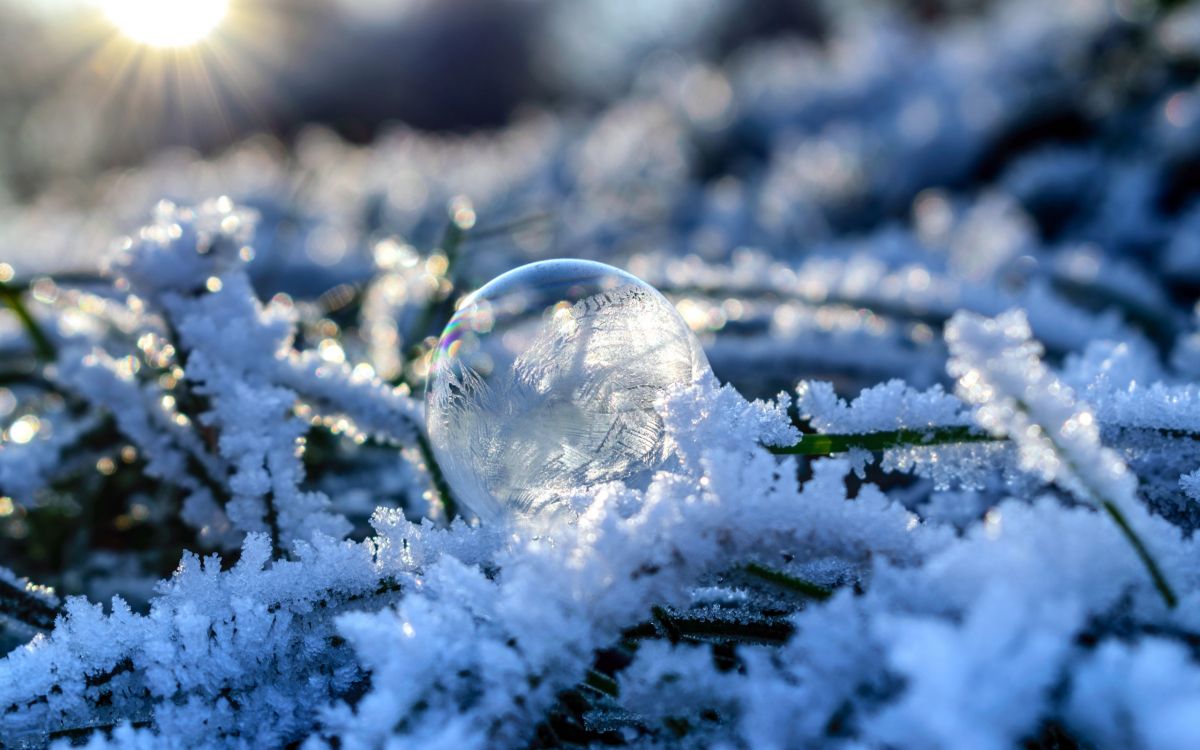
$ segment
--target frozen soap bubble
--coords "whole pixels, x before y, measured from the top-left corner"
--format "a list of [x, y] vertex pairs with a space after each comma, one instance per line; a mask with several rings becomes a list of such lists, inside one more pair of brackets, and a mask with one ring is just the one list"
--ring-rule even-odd
[[443, 332], [435, 353], [426, 394], [428, 428], [434, 453], [457, 498], [485, 522], [509, 513], [526, 514], [560, 510], [558, 496], [587, 486], [615, 480], [640, 485], [669, 457], [662, 424], [653, 403], [672, 386], [690, 383], [710, 370], [701, 346], [673, 306], [651, 286], [617, 268], [586, 260], [550, 260], [527, 265], [501, 275], [465, 299]]

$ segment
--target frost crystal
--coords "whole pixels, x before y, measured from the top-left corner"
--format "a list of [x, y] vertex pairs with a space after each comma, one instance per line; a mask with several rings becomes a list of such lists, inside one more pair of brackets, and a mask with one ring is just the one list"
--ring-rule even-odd
[[709, 370], [702, 348], [677, 312], [657, 291], [625, 272], [594, 262], [557, 260], [536, 263], [508, 272], [463, 301], [438, 343], [427, 393], [429, 434], [439, 461], [460, 499], [481, 518], [494, 521], [504, 512], [532, 513], [552, 509], [562, 493], [617, 480], [644, 485], [670, 455], [655, 403], [674, 386], [691, 384]]

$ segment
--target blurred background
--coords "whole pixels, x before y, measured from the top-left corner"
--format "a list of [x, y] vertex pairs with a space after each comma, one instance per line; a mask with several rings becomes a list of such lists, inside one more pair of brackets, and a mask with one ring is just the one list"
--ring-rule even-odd
[[822, 19], [817, 3], [792, 0], [612, 2], [563, 2], [540, 0], [235, 0], [3, 0], [3, 119], [5, 184], [16, 197], [29, 197], [55, 178], [83, 178], [101, 169], [136, 164], [165, 147], [184, 147], [210, 154], [251, 133], [268, 133], [287, 146], [306, 125], [320, 122], [356, 144], [371, 141], [388, 123], [402, 122], [422, 130], [463, 132], [503, 127], [529, 108], [594, 109], [628, 91], [639, 70], [674, 56], [715, 62], [756, 39], [790, 36], [818, 38]]
[[[905, 225], [925, 249], [941, 242], [955, 272], [1019, 287], [1034, 273], [1079, 279], [1098, 254], [1119, 258], [1144, 284], [1131, 295], [1189, 303], [1200, 275], [1195, 195], [1200, 184], [1200, 109], [1195, 80], [1200, 58], [1200, 15], [1195, 4], [1154, 0], [1005, 0], [851, 0], [0, 0], [0, 256], [15, 276], [95, 270], [115, 238], [145, 223], [160, 198], [187, 205], [225, 195], [262, 213], [256, 275], [262, 292], [313, 296], [373, 271], [377, 243], [386, 239], [425, 253], [439, 242], [452, 201], [465, 199], [485, 224], [524, 227], [481, 247], [464, 266], [466, 281], [478, 283], [522, 260], [561, 254], [593, 257], [650, 273], [668, 258], [726, 262], [741, 250], [776, 259], [848, 253], [838, 242]], [[901, 257], [872, 238], [868, 252], [878, 260]], [[973, 215], [965, 240], [951, 229]]]
[[[1165, 0], [1067, 0], [1061, 2], [950, 0], [574, 0], [0, 0], [0, 253], [20, 274], [94, 268], [108, 239], [143, 223], [159, 197], [187, 204], [222, 194], [273, 211], [326, 224], [337, 213], [341, 227], [315, 226], [306, 254], [326, 266], [370, 252], [374, 240], [393, 233], [420, 247], [455, 195], [485, 204], [496, 221], [524, 211], [565, 213], [567, 203], [606, 223], [605, 231], [569, 234], [578, 254], [608, 255], [632, 231], [663, 230], [693, 253], [698, 229], [712, 259], [741, 246], [794, 257], [831, 238], [866, 231], [944, 203], [914, 201], [924, 188], [955, 189], [997, 182], [1049, 239], [1099, 217], [1082, 235], [1112, 249], [1143, 255], [1165, 242], [1151, 215], [1116, 229], [1117, 217], [1080, 214], [1097, 169], [1118, 180], [1116, 212], [1130, 213], [1148, 190], [1154, 209], [1173, 215], [1190, 207], [1197, 171], [1195, 83], [1200, 27], [1195, 5]], [[1186, 249], [1176, 249], [1170, 271], [1198, 276]], [[350, 209], [361, 212], [367, 225], [346, 226]], [[598, 202], [591, 188], [616, 196]], [[1087, 187], [1072, 196], [1072, 179]]]

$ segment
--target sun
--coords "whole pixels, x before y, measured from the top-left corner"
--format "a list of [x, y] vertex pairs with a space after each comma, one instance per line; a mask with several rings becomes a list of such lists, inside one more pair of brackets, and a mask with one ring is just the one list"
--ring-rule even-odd
[[154, 47], [186, 47], [204, 40], [224, 19], [228, 11], [229, 0], [101, 0], [101, 4], [109, 20], [126, 36], [137, 42]]

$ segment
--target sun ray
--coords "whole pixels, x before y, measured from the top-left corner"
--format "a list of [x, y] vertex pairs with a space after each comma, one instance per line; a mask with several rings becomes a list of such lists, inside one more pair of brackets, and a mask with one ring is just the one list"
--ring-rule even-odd
[[[106, 158], [120, 164], [148, 147], [180, 145], [204, 149], [228, 142], [231, 137], [258, 129], [268, 129], [288, 103], [283, 91], [271, 82], [282, 66], [278, 19], [252, 3], [233, 0], [89, 0], [95, 12], [81, 36], [74, 62], [64, 68], [54, 86], [86, 98], [103, 114], [100, 119], [111, 143]], [[192, 2], [220, 4], [224, 14], [206, 35], [188, 44], [182, 43], [203, 24], [189, 26], [188, 33], [170, 29], [154, 33], [153, 38], [116, 22], [124, 17], [109, 12], [114, 2], [168, 6]], [[178, 24], [199, 16], [188, 13], [180, 15], [156, 11], [155, 23]]]

